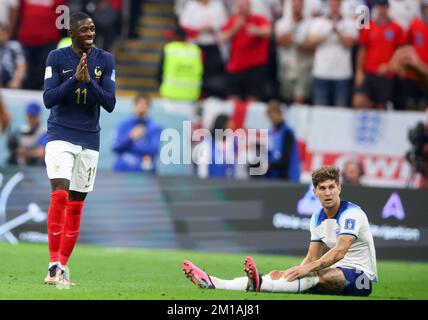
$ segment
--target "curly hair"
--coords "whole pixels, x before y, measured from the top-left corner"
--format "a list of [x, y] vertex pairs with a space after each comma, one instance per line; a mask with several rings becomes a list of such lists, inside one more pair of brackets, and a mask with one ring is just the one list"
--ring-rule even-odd
[[315, 189], [320, 183], [321, 183], [327, 180], [334, 180], [338, 185], [340, 182], [340, 169], [334, 166], [324, 166], [320, 168], [313, 171], [312, 176], [312, 182]]

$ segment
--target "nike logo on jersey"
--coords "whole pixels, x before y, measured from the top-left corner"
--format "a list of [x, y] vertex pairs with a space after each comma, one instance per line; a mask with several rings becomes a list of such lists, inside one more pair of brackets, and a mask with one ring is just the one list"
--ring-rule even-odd
[[62, 231], [58, 231], [60, 232], [53, 232], [53, 235], [56, 236], [62, 233]]
[[62, 73], [63, 74], [65, 74], [69, 72], [73, 71], [73, 69], [65, 70], [63, 68]]

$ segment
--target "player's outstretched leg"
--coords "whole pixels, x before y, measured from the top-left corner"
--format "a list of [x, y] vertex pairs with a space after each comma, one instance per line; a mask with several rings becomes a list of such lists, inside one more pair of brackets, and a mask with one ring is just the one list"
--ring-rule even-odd
[[200, 288], [231, 290], [246, 291], [248, 286], [249, 281], [247, 277], [241, 277], [235, 278], [231, 280], [226, 280], [211, 276], [188, 260], [184, 260], [182, 263], [182, 268], [187, 278], [189, 279]]
[[315, 286], [319, 283], [319, 276], [315, 272], [311, 273], [306, 276], [302, 278], [297, 279], [291, 282], [281, 276], [278, 279], [277, 274], [284, 271], [273, 271], [262, 277], [263, 281], [260, 287], [260, 291], [265, 292], [273, 292], [296, 293], [302, 293]]
[[247, 256], [244, 261], [244, 271], [246, 272], [248, 279], [248, 285], [247, 290], [251, 291], [260, 292], [261, 285], [262, 281], [262, 277], [261, 276], [258, 272], [254, 261], [251, 256]]
[[199, 268], [190, 261], [185, 259], [182, 263], [182, 269], [184, 272], [187, 278], [193, 282], [196, 285], [201, 288], [206, 289], [215, 289], [215, 287], [210, 277], [206, 272]]
[[269, 292], [300, 293], [306, 291], [319, 283], [319, 277], [314, 273], [311, 274], [303, 278], [295, 280], [290, 282], [281, 277], [279, 278], [273, 275], [279, 272], [274, 271], [266, 275], [261, 275], [258, 271], [255, 263], [251, 256], [247, 256], [244, 262], [244, 271], [246, 272], [248, 279], [248, 290], [258, 292], [262, 291]]

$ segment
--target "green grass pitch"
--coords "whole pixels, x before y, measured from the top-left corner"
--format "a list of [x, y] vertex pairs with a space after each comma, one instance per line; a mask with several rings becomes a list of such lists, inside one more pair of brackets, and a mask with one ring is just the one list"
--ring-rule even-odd
[[[204, 268], [207, 272], [222, 278], [231, 278], [244, 275], [243, 268], [244, 254], [209, 253], [189, 251], [109, 248], [81, 245], [77, 246], [69, 263], [72, 281], [78, 285], [69, 290], [60, 290], [53, 286], [43, 285], [43, 279], [46, 274], [48, 257], [47, 245], [31, 244], [20, 244], [15, 246], [2, 242], [0, 246], [0, 299], [82, 299], [118, 299], [185, 300], [200, 299], [204, 300], [229, 299], [243, 300], [276, 299], [345, 299], [345, 297], [322, 295], [262, 293], [215, 290], [202, 290], [193, 285], [182, 273], [180, 263], [185, 258]], [[378, 261], [379, 283], [374, 285], [373, 294], [367, 299], [428, 299], [428, 263], [413, 263]], [[298, 264], [302, 257], [288, 257], [253, 254], [261, 273], [276, 269], [282, 269]]]

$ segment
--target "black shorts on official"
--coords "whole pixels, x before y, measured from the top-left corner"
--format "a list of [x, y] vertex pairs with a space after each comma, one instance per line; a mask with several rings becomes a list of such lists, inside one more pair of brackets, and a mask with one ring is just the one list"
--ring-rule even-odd
[[242, 98], [240, 99], [245, 99], [251, 96], [262, 99], [264, 95], [266, 90], [267, 80], [267, 66], [258, 66], [241, 72], [235, 73], [228, 73], [227, 86], [228, 96], [238, 96]]
[[362, 93], [366, 94], [373, 103], [386, 105], [386, 103], [392, 99], [393, 79], [373, 74], [366, 74], [365, 76], [364, 83], [360, 86], [355, 89], [355, 93]]

